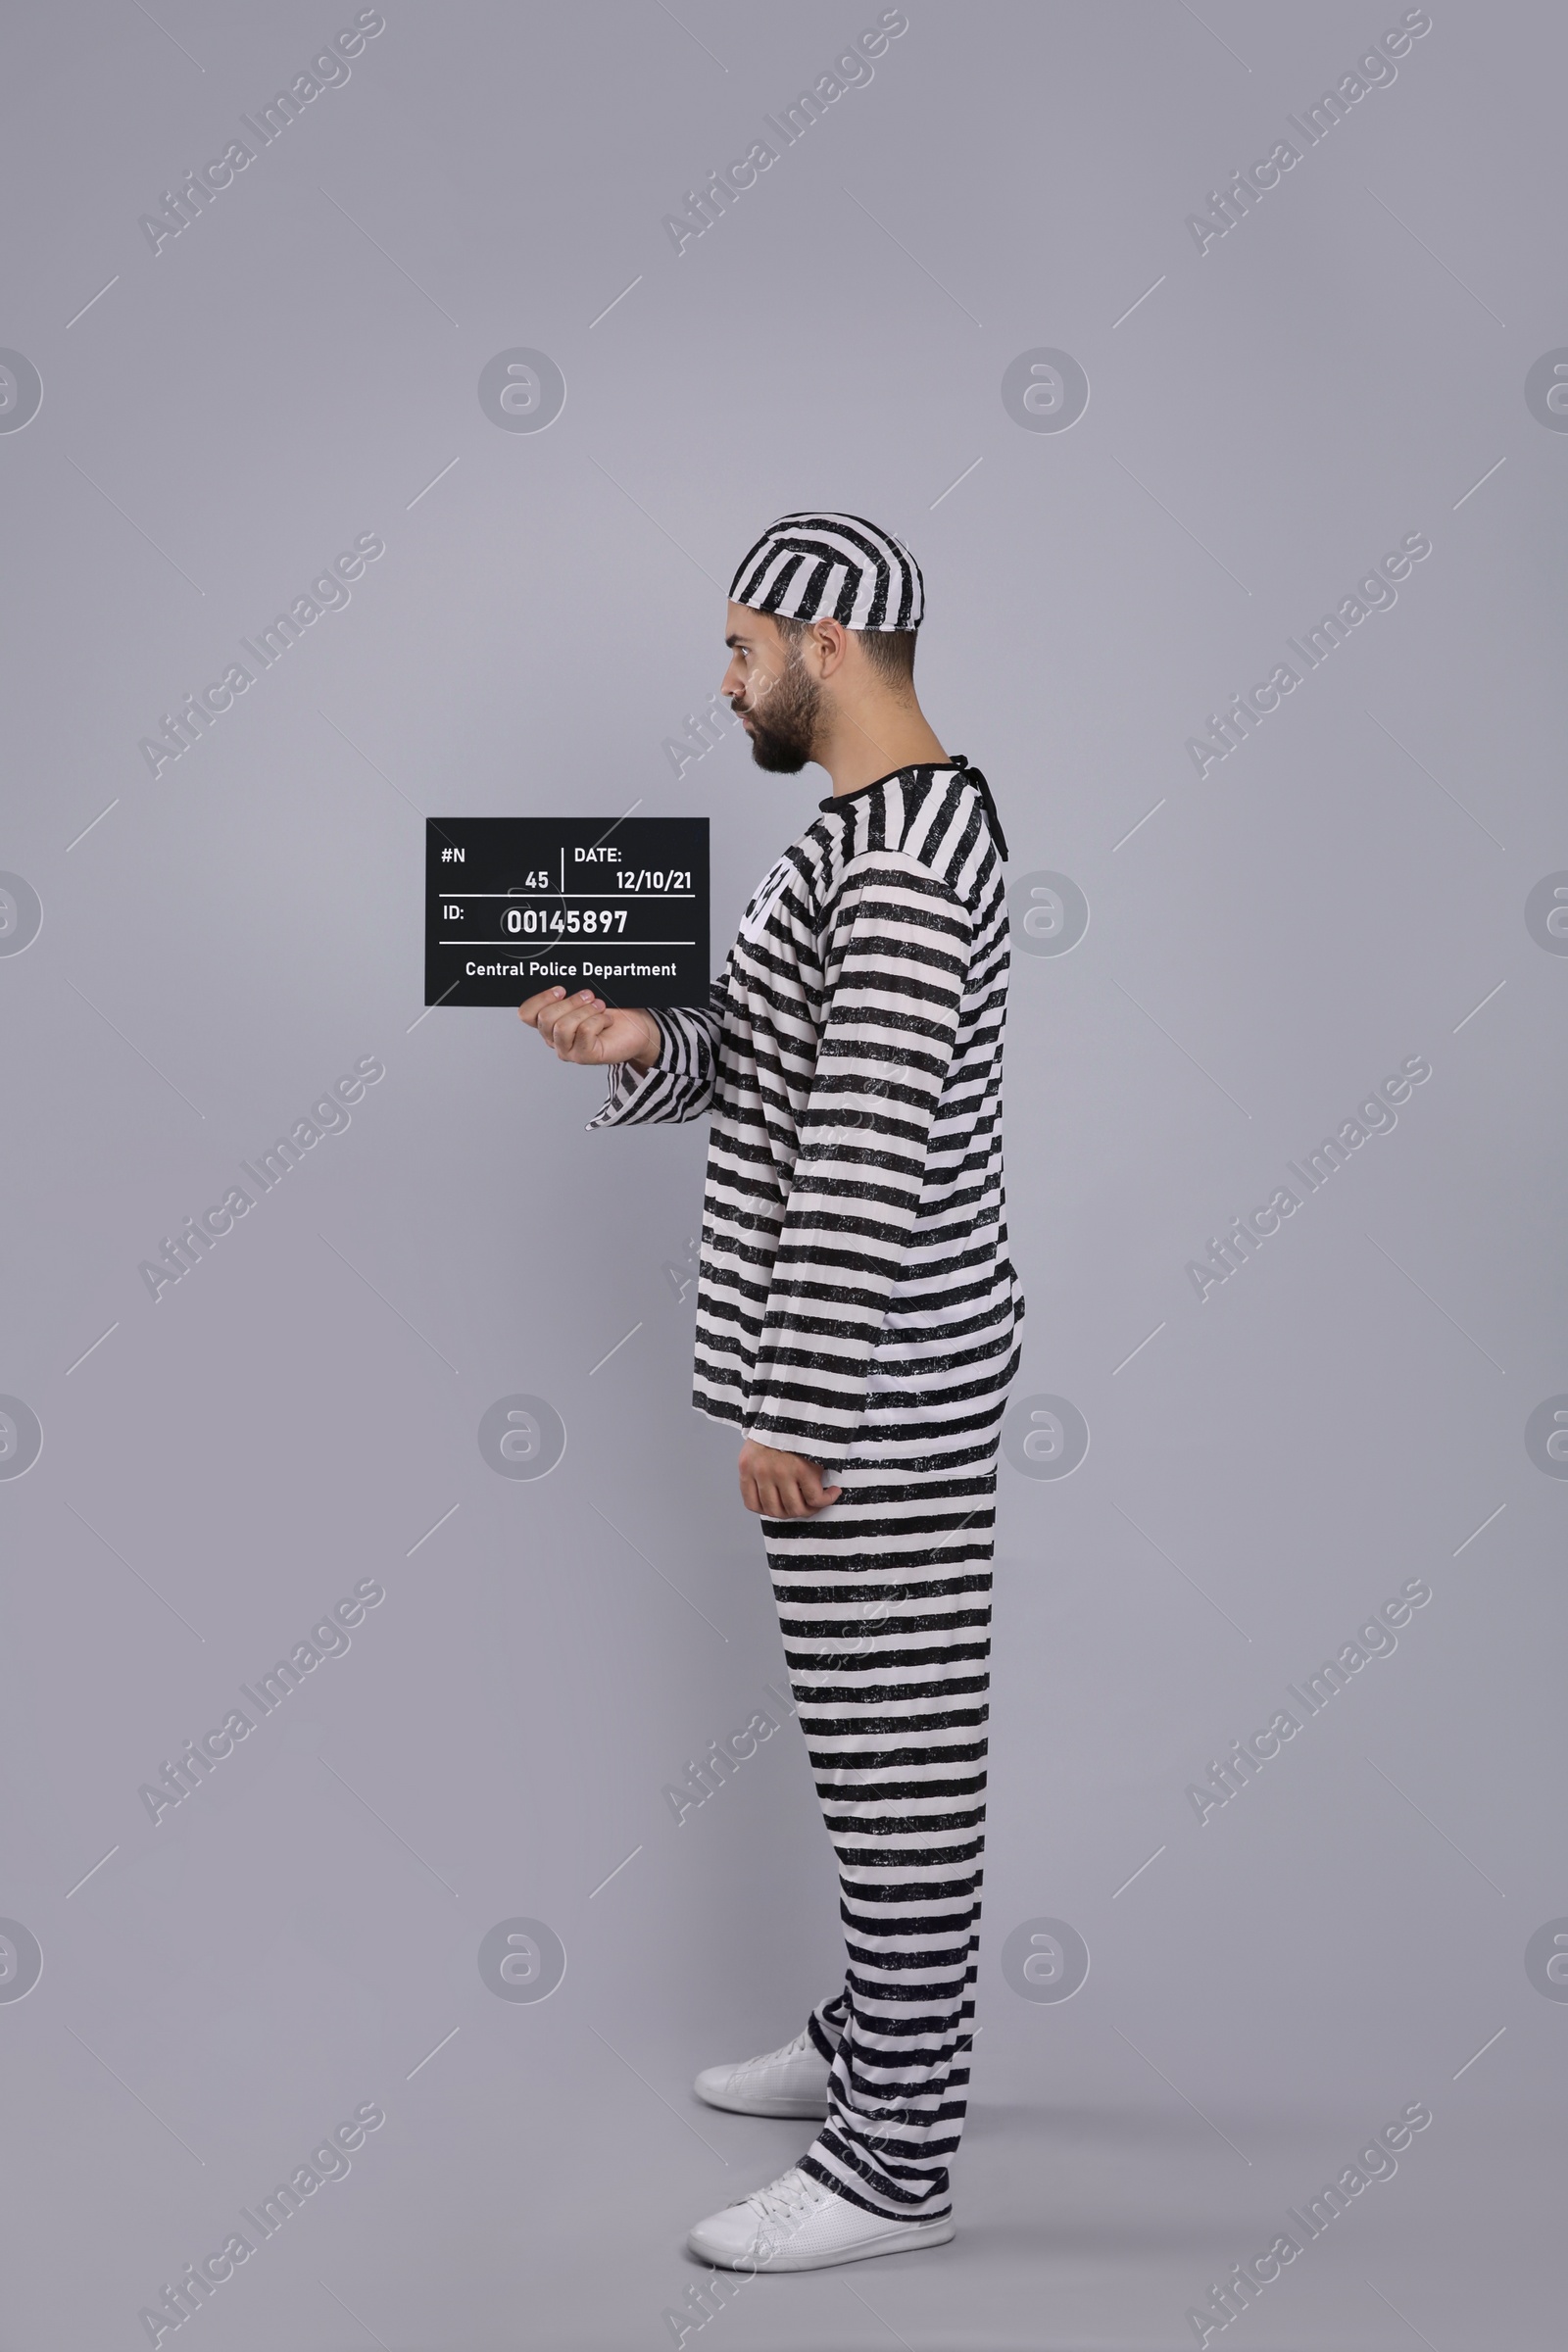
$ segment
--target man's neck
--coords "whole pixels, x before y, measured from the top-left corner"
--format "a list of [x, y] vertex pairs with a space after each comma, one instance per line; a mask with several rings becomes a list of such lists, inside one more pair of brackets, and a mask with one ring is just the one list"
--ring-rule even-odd
[[860, 705], [855, 712], [836, 711], [826, 727], [821, 745], [813, 753], [813, 759], [829, 773], [835, 797], [856, 791], [905, 766], [942, 762], [949, 757], [915, 702], [890, 699]]

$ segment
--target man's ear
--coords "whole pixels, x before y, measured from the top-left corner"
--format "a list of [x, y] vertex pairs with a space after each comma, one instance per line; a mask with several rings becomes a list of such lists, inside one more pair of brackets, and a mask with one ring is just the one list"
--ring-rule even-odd
[[848, 646], [848, 635], [842, 624], [835, 619], [820, 619], [811, 626], [811, 637], [818, 654], [818, 673], [822, 678], [833, 674], [844, 664]]

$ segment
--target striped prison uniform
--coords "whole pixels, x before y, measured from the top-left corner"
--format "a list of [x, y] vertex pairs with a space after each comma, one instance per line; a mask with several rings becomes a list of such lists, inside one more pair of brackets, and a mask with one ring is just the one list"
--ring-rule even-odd
[[935, 2217], [951, 2209], [948, 2169], [965, 2115], [982, 1872], [996, 1456], [1006, 1391], [1017, 1367], [1024, 1301], [1008, 1253], [1000, 1126], [1009, 928], [988, 789], [959, 760], [905, 769], [829, 800], [758, 887], [708, 1006], [657, 1010], [662, 1050], [645, 1075], [615, 1064], [595, 1127], [710, 1117], [692, 1401], [704, 1415], [820, 1463], [844, 1494], [809, 1518], [761, 1521], [792, 1687], [839, 1869], [850, 1965], [843, 1988], [811, 2013], [810, 2037], [833, 2065], [827, 2120], [803, 2163], [816, 2180], [873, 2213]]

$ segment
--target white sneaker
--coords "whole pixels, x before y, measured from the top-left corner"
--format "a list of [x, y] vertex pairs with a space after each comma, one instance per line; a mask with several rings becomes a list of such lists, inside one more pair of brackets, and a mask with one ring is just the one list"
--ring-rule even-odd
[[810, 2270], [948, 2241], [956, 2234], [952, 2215], [929, 2221], [898, 2221], [871, 2213], [831, 2191], [796, 2166], [789, 2169], [775, 2182], [699, 2223], [688, 2235], [688, 2247], [705, 2262], [723, 2268], [784, 2272]]
[[706, 2103], [732, 2112], [771, 2117], [822, 2119], [826, 2116], [830, 2066], [813, 2045], [807, 2029], [792, 2041], [775, 2051], [742, 2062], [709, 2068], [697, 2076], [694, 2090]]

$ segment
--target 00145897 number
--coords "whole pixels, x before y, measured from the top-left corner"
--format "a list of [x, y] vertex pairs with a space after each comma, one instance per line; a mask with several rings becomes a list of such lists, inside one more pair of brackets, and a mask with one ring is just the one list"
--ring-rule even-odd
[[517, 907], [504, 909], [501, 920], [503, 929], [513, 935], [606, 935], [625, 932], [629, 909], [609, 907], [576, 909]]

